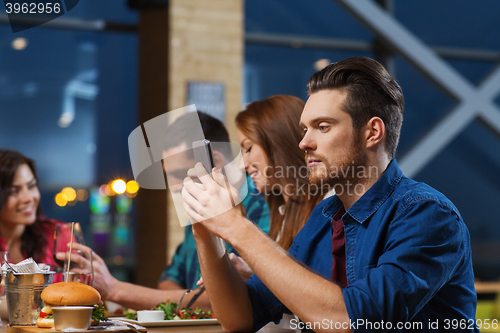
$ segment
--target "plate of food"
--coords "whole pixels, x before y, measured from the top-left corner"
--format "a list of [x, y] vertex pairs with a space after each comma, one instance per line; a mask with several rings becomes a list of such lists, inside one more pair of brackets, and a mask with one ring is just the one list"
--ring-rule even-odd
[[177, 307], [177, 303], [172, 303], [168, 299], [166, 303], [161, 303], [153, 310], [160, 310], [164, 311], [164, 320], [152, 321], [137, 321], [137, 312], [128, 310], [124, 311], [125, 317], [119, 317], [113, 319], [124, 321], [145, 327], [176, 326], [214, 325], [219, 323], [211, 311], [204, 311], [198, 308], [193, 310], [193, 309], [180, 308], [178, 312], [175, 311]]
[[214, 325], [219, 323], [217, 319], [189, 319], [171, 320], [167, 320], [148, 322], [142, 322], [135, 320], [122, 317], [117, 317], [113, 319], [127, 322], [145, 327], [157, 327], [180, 326], [187, 326], [210, 325]]

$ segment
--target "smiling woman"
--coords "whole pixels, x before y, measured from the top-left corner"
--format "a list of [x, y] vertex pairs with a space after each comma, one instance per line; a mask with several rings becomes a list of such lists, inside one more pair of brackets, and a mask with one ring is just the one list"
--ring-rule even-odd
[[309, 183], [308, 170], [304, 156], [304, 152], [299, 148], [299, 143], [303, 137], [299, 124], [301, 114], [305, 103], [297, 97], [289, 95], [274, 95], [260, 101], [256, 101], [248, 105], [245, 110], [241, 111], [235, 120], [238, 131], [238, 138], [243, 154], [243, 161], [245, 169], [252, 179], [258, 191], [263, 194], [268, 202], [270, 210], [270, 229], [269, 236], [283, 248], [289, 250], [294, 238], [304, 225], [317, 203], [322, 200], [328, 190]]
[[49, 242], [54, 233], [55, 226], [62, 223], [57, 221], [44, 218], [40, 206], [40, 194], [38, 189], [36, 172], [34, 161], [17, 152], [9, 150], [0, 150], [0, 250], [9, 252], [12, 260], [18, 262], [28, 257], [32, 257], [39, 263], [54, 265], [52, 242]]

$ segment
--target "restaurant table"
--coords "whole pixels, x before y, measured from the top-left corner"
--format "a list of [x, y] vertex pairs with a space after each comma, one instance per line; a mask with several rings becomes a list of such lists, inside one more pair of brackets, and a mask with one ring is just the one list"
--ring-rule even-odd
[[[155, 333], [172, 332], [198, 333], [205, 332], [223, 332], [221, 325], [206, 325], [202, 326], [194, 326], [172, 327], [151, 327], [147, 329], [147, 332]], [[294, 332], [293, 330], [280, 328], [274, 328], [276, 327], [270, 328], [265, 327], [258, 331], [258, 333], [287, 333]]]
[[[198, 326], [188, 326], [166, 327], [151, 327], [147, 328], [147, 333], [171, 333], [175, 332], [192, 333], [211, 333], [215, 332], [220, 333], [224, 332], [220, 325], [202, 325]], [[295, 331], [287, 329], [272, 327], [263, 327], [258, 333], [290, 333]], [[6, 327], [7, 322], [1, 321], [3, 325], [0, 328], [0, 333], [8, 333], [12, 330], [10, 327]], [[42, 331], [51, 332], [58, 332], [54, 330], [45, 329]]]
[[[203, 325], [201, 326], [191, 326], [169, 327], [152, 327], [146, 328], [147, 332], [156, 333], [168, 333], [173, 332], [194, 333], [202, 333], [207, 332], [213, 333], [215, 332], [220, 333], [224, 332], [220, 325]], [[12, 328], [3, 326], [5, 327], [0, 327], [0, 333], [7, 333], [11, 332]], [[52, 329], [40, 329], [44, 332], [58, 332]], [[96, 330], [96, 333], [101, 331]], [[134, 332], [131, 329], [130, 331], [132, 333]], [[101, 330], [104, 332], [106, 332], [105, 330]], [[107, 332], [112, 332], [111, 330]]]

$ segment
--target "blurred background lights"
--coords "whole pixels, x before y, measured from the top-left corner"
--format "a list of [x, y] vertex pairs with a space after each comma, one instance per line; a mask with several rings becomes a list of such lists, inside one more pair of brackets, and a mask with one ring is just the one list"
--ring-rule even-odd
[[318, 59], [314, 64], [314, 69], [318, 71], [321, 70], [330, 64], [332, 62], [328, 59]]
[[122, 194], [126, 191], [127, 187], [126, 183], [122, 180], [120, 179], [116, 179], [112, 184], [112, 188], [114, 192], [118, 194]]
[[101, 185], [100, 189], [96, 188], [92, 188], [89, 195], [89, 199], [90, 209], [93, 214], [100, 215], [106, 214], [110, 208], [110, 198], [105, 193], [105, 189], [106, 185]]
[[133, 193], [131, 193], [127, 191], [126, 190], [125, 195], [130, 198], [135, 198], [137, 196], [137, 192]]
[[132, 180], [131, 180], [126, 183], [126, 190], [129, 194], [133, 194], [137, 192], [139, 189], [139, 185], [136, 181]]
[[77, 201], [86, 201], [89, 197], [89, 192], [85, 189], [80, 189], [76, 190], [71, 187], [64, 187], [55, 197], [55, 203], [59, 206], [63, 207], [67, 205], [72, 206], [76, 205]]
[[74, 113], [68, 112], [64, 112], [60, 117], [57, 122], [58, 126], [62, 128], [65, 128], [70, 126], [74, 119]]
[[124, 263], [124, 259], [123, 256], [117, 255], [113, 258], [113, 263], [116, 265], [122, 265]]
[[73, 188], [69, 187], [65, 187], [61, 192], [63, 196], [64, 196], [67, 201], [72, 201], [76, 199], [77, 195], [76, 196], [76, 192]]
[[[139, 189], [139, 184], [133, 180], [126, 182], [121, 179], [116, 179], [93, 189], [94, 192], [94, 196], [98, 195], [104, 198], [105, 196], [109, 201], [109, 197], [117, 195], [126, 194], [126, 196], [120, 201], [127, 202], [128, 198], [133, 198], [136, 196]], [[56, 204], [61, 207], [68, 206], [74, 206], [79, 201], [87, 201], [91, 196], [88, 190], [84, 189], [80, 189], [76, 190], [71, 187], [65, 187], [54, 198]]]
[[66, 206], [67, 202], [67, 201], [63, 194], [62, 193], [58, 193], [55, 197], [55, 201], [58, 206], [62, 207]]
[[78, 189], [80, 190], [76, 191], [76, 197], [78, 201], [86, 201], [88, 199], [89, 195], [87, 190], [83, 189]]
[[12, 41], [11, 45], [14, 50], [24, 50], [27, 46], [28, 44], [28, 40], [25, 38], [19, 37], [21, 38], [16, 38]]
[[102, 196], [107, 196], [106, 191], [106, 186], [108, 185], [104, 184], [100, 186], [99, 189], [99, 194]]
[[116, 194], [113, 189], [112, 187], [112, 183], [108, 184], [106, 184], [104, 188], [105, 194], [107, 196], [114, 196]]

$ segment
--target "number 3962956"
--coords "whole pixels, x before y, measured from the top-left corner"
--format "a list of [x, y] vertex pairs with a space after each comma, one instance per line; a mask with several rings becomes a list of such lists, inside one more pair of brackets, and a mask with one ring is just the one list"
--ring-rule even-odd
[[12, 13], [17, 14], [53, 14], [53, 13], [57, 14], [61, 12], [61, 3], [6, 3], [5, 5], [7, 15]]

